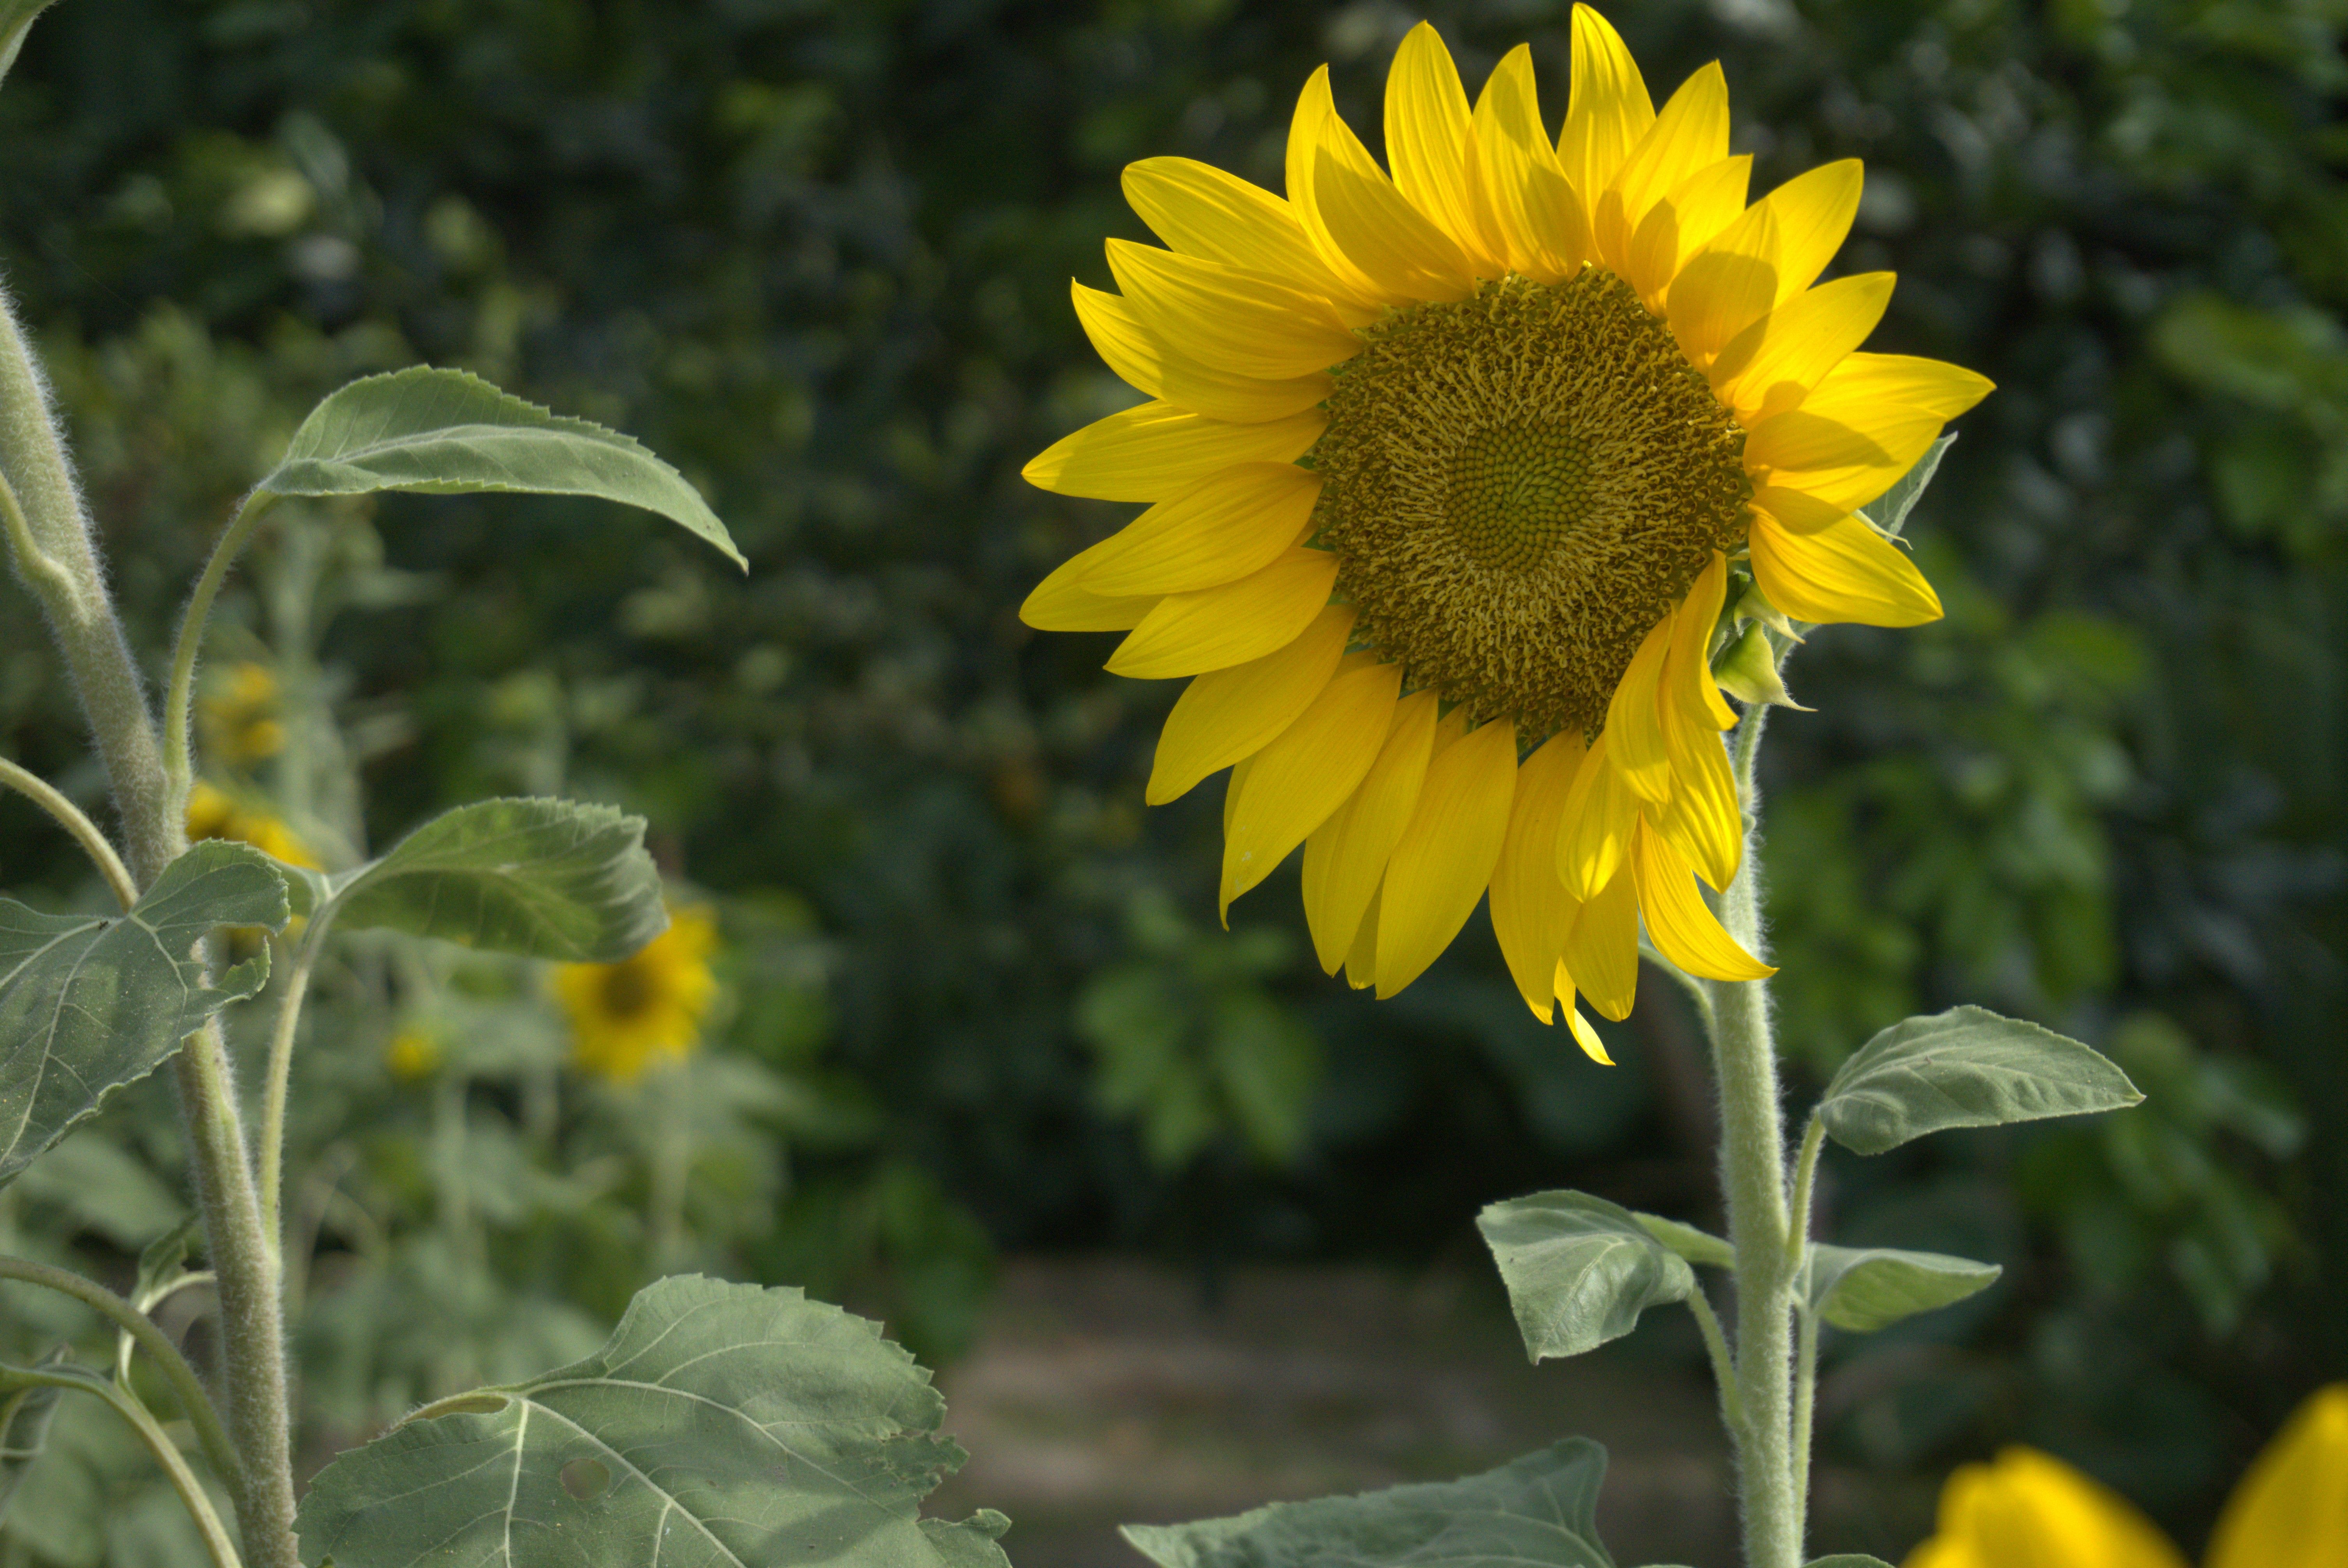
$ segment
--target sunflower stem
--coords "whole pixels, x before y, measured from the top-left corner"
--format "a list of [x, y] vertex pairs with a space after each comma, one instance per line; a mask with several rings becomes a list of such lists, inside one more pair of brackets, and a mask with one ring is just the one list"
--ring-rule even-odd
[[[1721, 1108], [1721, 1171], [1735, 1265], [1735, 1375], [1742, 1420], [1732, 1420], [1747, 1568], [1799, 1568], [1804, 1528], [1795, 1440], [1793, 1286], [1800, 1260], [1800, 1241], [1791, 1232], [1786, 1139], [1766, 981], [1706, 981], [1712, 998], [1711, 1036]], [[1749, 952], [1763, 957], [1765, 946], [1753, 847], [1758, 802], [1753, 774], [1766, 708], [1750, 708], [1733, 740], [1735, 767], [1747, 832], [1746, 860], [1720, 900], [1720, 915], [1729, 934]]]

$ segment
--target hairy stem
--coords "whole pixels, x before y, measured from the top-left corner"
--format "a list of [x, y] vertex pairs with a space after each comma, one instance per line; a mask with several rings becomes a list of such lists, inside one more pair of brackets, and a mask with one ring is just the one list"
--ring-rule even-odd
[[210, 611], [229, 570], [277, 497], [258, 490], [248, 496], [217, 543], [191, 597], [175, 640], [171, 669], [166, 691], [164, 723], [165, 765], [175, 808], [183, 815], [192, 783], [190, 716], [195, 669]]
[[267, 1062], [258, 1153], [258, 1184], [263, 1233], [281, 1257], [283, 1242], [282, 1222], [283, 1165], [291, 1070], [299, 1021], [309, 983], [332, 918], [332, 906], [315, 909], [295, 951], [273, 1025]]
[[69, 1271], [33, 1261], [0, 1255], [0, 1277], [38, 1286], [83, 1303], [111, 1321], [149, 1356], [170, 1386], [195, 1431], [209, 1461], [234, 1492], [238, 1488], [241, 1473], [237, 1457], [218, 1414], [191, 1365], [159, 1326], [135, 1305], [95, 1282]]
[[102, 875], [126, 911], [138, 900], [139, 888], [109, 840], [98, 827], [67, 797], [37, 775], [9, 761], [0, 758], [0, 784], [15, 789], [46, 812], [77, 840]]

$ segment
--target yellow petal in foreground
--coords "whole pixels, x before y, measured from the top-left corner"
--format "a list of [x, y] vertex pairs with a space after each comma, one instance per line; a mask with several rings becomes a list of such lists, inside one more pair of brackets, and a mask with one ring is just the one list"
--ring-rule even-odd
[[1556, 990], [1564, 1009], [1569, 1026], [1578, 1045], [1591, 1060], [1602, 1066], [1612, 1066], [1613, 1062], [1594, 1029], [1576, 1006], [1574, 988], [1561, 960], [1557, 967]]
[[1200, 675], [1183, 692], [1162, 730], [1145, 797], [1149, 804], [1164, 804], [1179, 797], [1210, 774], [1255, 753], [1294, 722], [1328, 683], [1340, 661], [1353, 623], [1353, 612], [1344, 607], [1326, 606], [1303, 633], [1273, 651], [1246, 662]]
[[1875, 498], [1911, 467], [1938, 436], [1944, 422], [1930, 413], [1888, 405], [1852, 412], [1852, 424], [1824, 416], [1805, 405], [1761, 421], [1748, 431], [1745, 462], [1758, 481], [1772, 487], [1797, 488], [1828, 504], [1853, 507]]
[[1659, 700], [1662, 680], [1677, 620], [1676, 613], [1666, 614], [1648, 633], [1621, 679], [1608, 709], [1605, 733], [1612, 742], [1610, 754], [1623, 781], [1644, 800], [1659, 802], [1668, 797], [1673, 784]]
[[1135, 629], [1106, 664], [1110, 672], [1138, 679], [1171, 678], [1228, 668], [1268, 654], [1297, 637], [1326, 604], [1337, 573], [1336, 558], [1324, 551], [1292, 548], [1255, 574], [1221, 586], [1166, 597]]
[[1904, 1568], [2187, 1568], [2183, 1558], [2156, 1526], [2123, 1498], [2061, 1461], [2034, 1450], [2014, 1446], [2001, 1452], [1993, 1464], [1966, 1465], [1953, 1473], [1941, 1492], [1937, 1534], [1909, 1555]]
[[1241, 376], [1274, 380], [1310, 375], [1352, 357], [1360, 345], [1323, 296], [1291, 285], [1272, 276], [1112, 238], [1106, 245], [1110, 267], [1127, 302], [1142, 323], [1211, 367]]
[[1693, 870], [1665, 837], [1642, 820], [1633, 835], [1631, 857], [1640, 906], [1651, 939], [1665, 958], [1691, 975], [1726, 982], [1765, 979], [1776, 971], [1747, 953], [1722, 927], [1696, 892]]
[[1554, 282], [1589, 257], [1586, 219], [1564, 181], [1555, 151], [1541, 123], [1529, 46], [1519, 45], [1495, 67], [1476, 104], [1471, 125], [1476, 175], [1475, 192], [1482, 217], [1498, 240], [1508, 267], [1542, 282]]
[[1384, 743], [1401, 682], [1400, 667], [1354, 654], [1302, 714], [1250, 761], [1247, 783], [1236, 791], [1226, 821], [1220, 904], [1226, 912], [1231, 900], [1254, 887], [1345, 802], [1365, 777]]
[[1616, 1022], [1627, 1017], [1633, 1003], [1639, 963], [1640, 911], [1634, 876], [1626, 854], [1595, 897], [1581, 905], [1567, 938], [1563, 963], [1596, 1011]]
[[1285, 179], [1289, 208], [1303, 229], [1322, 263], [1342, 281], [1348, 293], [1374, 306], [1406, 303], [1407, 300], [1392, 297], [1348, 258], [1331, 238], [1319, 215], [1315, 179], [1321, 135], [1324, 123], [1336, 116], [1325, 64], [1310, 76], [1301, 92], [1292, 119], [1285, 152]]
[[1553, 735], [1519, 765], [1507, 835], [1490, 877], [1489, 915], [1501, 952], [1527, 1005], [1545, 1024], [1552, 1020], [1557, 997], [1556, 972], [1578, 906], [1557, 874], [1554, 850], [1567, 794], [1585, 749], [1578, 734]]
[[1729, 135], [1727, 88], [1716, 61], [1694, 73], [1666, 104], [1594, 206], [1593, 231], [1601, 258], [1615, 270], [1628, 276], [1632, 237], [1651, 209], [1686, 177], [1727, 158]]
[[1844, 159], [1803, 172], [1773, 190], [1761, 203], [1773, 212], [1777, 231], [1776, 259], [1779, 289], [1773, 304], [1783, 304], [1811, 285], [1843, 243], [1856, 214], [1863, 183], [1863, 168], [1859, 159]]
[[1564, 174], [1588, 211], [1595, 212], [1598, 195], [1611, 184], [1632, 150], [1655, 120], [1652, 99], [1635, 62], [1616, 30], [1588, 5], [1576, 4], [1572, 15], [1572, 52], [1569, 106], [1557, 149]]
[[1770, 312], [1776, 298], [1778, 233], [1774, 211], [1765, 203], [1750, 208], [1692, 258], [1670, 285], [1669, 326], [1691, 365], [1708, 374], [1725, 345]]
[[1385, 297], [1409, 300], [1458, 300], [1473, 291], [1474, 265], [1454, 241], [1402, 198], [1340, 118], [1326, 119], [1314, 168], [1314, 193], [1321, 234], [1376, 284]]
[[1745, 155], [1725, 159], [1693, 173], [1651, 208], [1638, 224], [1630, 247], [1628, 277], [1652, 312], [1664, 310], [1672, 283], [1688, 259], [1697, 253], [1744, 211], [1752, 159]]
[[1638, 797], [1612, 759], [1615, 733], [1610, 726], [1591, 744], [1569, 790], [1557, 849], [1559, 876], [1570, 895], [1586, 902], [1612, 881], [1628, 856], [1630, 840], [1637, 811]]
[[1794, 620], [1819, 623], [1856, 623], [1891, 628], [1911, 626], [1939, 619], [1943, 612], [1936, 593], [1901, 549], [1860, 518], [1849, 516], [1812, 532], [1794, 532], [1764, 515], [1756, 516], [1748, 542], [1757, 585], [1774, 606]]
[[1288, 203], [1249, 182], [1215, 167], [1188, 159], [1159, 157], [1128, 165], [1121, 181], [1129, 204], [1155, 233], [1179, 252], [1273, 275], [1296, 289], [1323, 292], [1351, 325], [1375, 319], [1375, 311], [1350, 291], [1321, 256]]
[[1326, 426], [1326, 415], [1316, 408], [1270, 422], [1238, 424], [1211, 419], [1155, 399], [1080, 428], [1032, 459], [1021, 472], [1029, 483], [1061, 495], [1124, 502], [1155, 502], [1189, 487], [1232, 464], [1252, 462], [1290, 463], [1305, 453]]
[[1076, 568], [1082, 558], [1073, 558], [1039, 584], [1020, 608], [1020, 620], [1035, 629], [1052, 631], [1129, 630], [1137, 627], [1160, 601], [1159, 596], [1109, 598], [1097, 594], [1082, 586]]
[[1890, 302], [1896, 278], [1890, 272], [1874, 272], [1835, 280], [1798, 295], [1750, 324], [1723, 349], [1709, 371], [1715, 392], [1748, 423], [1801, 404], [1813, 386], [1830, 373], [1875, 329]]
[[1501, 250], [1497, 236], [1488, 234], [1472, 203], [1469, 173], [1471, 113], [1457, 68], [1432, 25], [1422, 20], [1407, 33], [1389, 69], [1385, 103], [1385, 142], [1394, 184], [1403, 197], [1487, 272], [1498, 272], [1492, 262]]
[[1377, 941], [1377, 994], [1381, 999], [1393, 996], [1416, 979], [1463, 927], [1481, 900], [1508, 829], [1518, 766], [1514, 723], [1504, 720], [1482, 725], [1434, 756], [1413, 815], [1386, 867]]
[[1894, 407], [1916, 410], [1946, 421], [1968, 411], [1995, 388], [1993, 383], [1978, 374], [1947, 363], [1913, 356], [1853, 353], [1818, 380], [1800, 405], [1805, 410], [1848, 422], [1856, 422], [1867, 410]]
[[1072, 295], [1079, 320], [1102, 359], [1120, 378], [1146, 395], [1209, 417], [1240, 423], [1259, 423], [1291, 418], [1313, 407], [1327, 396], [1330, 378], [1320, 373], [1282, 380], [1266, 380], [1216, 369], [1169, 344], [1163, 337], [1145, 325], [1124, 299], [1071, 282]]
[[1325, 972], [1334, 974], [1352, 948], [1391, 855], [1415, 809], [1433, 748], [1438, 702], [1431, 692], [1412, 693], [1397, 703], [1377, 759], [1354, 795], [1307, 838], [1303, 871], [1303, 900], [1316, 954]]
[[2255, 1460], [2226, 1504], [2210, 1543], [2206, 1568], [2335, 1568], [2348, 1562], [2348, 1383], [2334, 1383], [2309, 1398]]
[[1231, 582], [1262, 569], [1306, 536], [1321, 482], [1313, 472], [1292, 464], [1231, 464], [1189, 489], [1151, 507], [1127, 528], [1071, 560], [1076, 585], [1107, 597], [1185, 592]]

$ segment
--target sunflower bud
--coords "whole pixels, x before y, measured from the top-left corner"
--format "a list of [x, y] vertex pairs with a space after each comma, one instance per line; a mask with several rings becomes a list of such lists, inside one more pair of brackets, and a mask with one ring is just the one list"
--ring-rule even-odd
[[1792, 701], [1779, 675], [1776, 652], [1764, 624], [1756, 620], [1730, 646], [1715, 668], [1719, 685], [1746, 703], [1780, 705], [1804, 712], [1815, 711]]

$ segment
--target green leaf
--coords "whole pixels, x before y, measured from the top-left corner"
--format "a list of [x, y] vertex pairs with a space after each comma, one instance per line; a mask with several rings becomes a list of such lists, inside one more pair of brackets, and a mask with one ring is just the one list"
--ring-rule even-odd
[[1888, 536], [1899, 538], [1909, 516], [1934, 476], [1945, 454], [1957, 438], [1955, 432], [1941, 436], [1919, 460], [1879, 498], [1861, 509], [1861, 514]]
[[389, 490], [445, 494], [492, 491], [586, 496], [642, 507], [674, 520], [746, 568], [747, 563], [723, 524], [683, 476], [633, 439], [584, 420], [554, 415], [465, 372], [418, 366], [355, 380], [323, 400], [296, 431], [280, 465], [257, 487], [266, 493], [298, 496], [353, 495]]
[[[0, 1398], [0, 1521], [4, 1521], [18, 1488], [46, 1446], [49, 1429], [66, 1390], [55, 1385], [22, 1386]], [[42, 1370], [54, 1369], [70, 1353], [67, 1348], [59, 1347], [39, 1364]]]
[[1881, 1032], [1846, 1061], [1831, 1081], [1817, 1112], [1829, 1135], [1859, 1153], [1876, 1154], [1932, 1132], [2127, 1108], [2144, 1098], [2121, 1070], [2091, 1048], [2037, 1026], [1967, 1006], [1930, 1017], [1913, 1017]]
[[1631, 1331], [1645, 1308], [1686, 1299], [1697, 1287], [1688, 1264], [1652, 1236], [1631, 1212], [1587, 1194], [1560, 1190], [1495, 1204], [1483, 1210], [1477, 1222], [1502, 1275], [1529, 1357], [1534, 1361], [1579, 1354]]
[[47, 916], [0, 898], [0, 1184], [8, 1181], [81, 1120], [92, 1114], [108, 1091], [146, 1076], [178, 1050], [183, 1039], [224, 1005], [256, 995], [269, 973], [266, 950], [207, 986], [192, 949], [203, 934], [221, 925], [283, 928], [288, 917], [285, 886], [266, 856], [239, 843], [201, 843], [170, 866], [127, 915], [113, 918]]
[[944, 1406], [927, 1372], [870, 1324], [799, 1293], [687, 1276], [662, 1280], [639, 1292], [604, 1348], [587, 1359], [524, 1382], [445, 1400], [324, 1469], [303, 1501], [298, 1522], [304, 1561], [352, 1568], [406, 1568], [427, 1560], [495, 1568], [760, 1568], [788, 1562], [894, 1568], [1008, 1568], [994, 1541], [1007, 1522], [990, 1510], [958, 1524], [918, 1517], [919, 1501], [965, 1456], [936, 1431]]
[[0, 0], [0, 79], [13, 66], [34, 21], [54, 0]]
[[1689, 1263], [1733, 1269], [1735, 1256], [1730, 1243], [1688, 1225], [1655, 1215], [1635, 1212], [1632, 1215], [1652, 1237]]
[[1949, 1255], [1892, 1249], [1858, 1249], [1816, 1244], [1812, 1246], [1807, 1301], [1828, 1324], [1851, 1332], [1874, 1332], [1911, 1316], [1950, 1305], [1986, 1288], [2002, 1275], [2002, 1267]]
[[338, 923], [345, 927], [393, 929], [483, 949], [574, 962], [613, 962], [635, 952], [666, 927], [658, 871], [642, 845], [644, 822], [607, 806], [543, 799], [497, 799], [458, 807], [420, 826], [382, 858], [328, 883]]
[[1168, 1526], [1126, 1525], [1120, 1533], [1161, 1568], [1614, 1568], [1596, 1532], [1594, 1509], [1605, 1466], [1604, 1449], [1586, 1440], [1568, 1439], [1489, 1471], [1447, 1482], [1411, 1484], [1358, 1495], [1269, 1505], [1234, 1517]]

